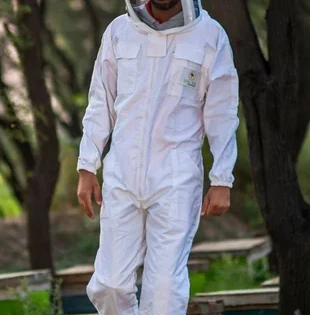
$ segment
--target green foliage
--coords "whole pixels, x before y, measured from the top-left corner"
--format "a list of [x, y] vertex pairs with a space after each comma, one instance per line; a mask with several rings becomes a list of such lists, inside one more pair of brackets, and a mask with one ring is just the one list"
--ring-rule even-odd
[[88, 95], [80, 93], [82, 94], [79, 94], [73, 95], [73, 101], [75, 105], [75, 107], [79, 109], [80, 110], [85, 110], [85, 109], [87, 105], [87, 96]]
[[206, 285], [206, 292], [224, 290], [244, 289], [251, 288], [256, 286], [256, 284], [251, 276], [250, 271], [247, 264], [245, 260], [241, 259], [237, 259], [227, 256], [225, 258], [211, 262], [210, 267], [206, 275], [207, 284]]
[[272, 275], [268, 270], [268, 264], [266, 258], [257, 261], [251, 264], [248, 264], [245, 258], [234, 258], [230, 256], [224, 256], [211, 262], [209, 269], [206, 273], [194, 273], [190, 274], [191, 290], [190, 294], [192, 296], [200, 292], [209, 292], [227, 290], [247, 289], [259, 287], [262, 282], [272, 277]]
[[18, 216], [21, 212], [21, 210], [18, 204], [9, 189], [9, 188], [0, 175], [0, 218], [7, 217], [11, 217]]
[[206, 286], [206, 279], [205, 274], [201, 273], [191, 273], [190, 276], [190, 297], [192, 297], [198, 293], [205, 292]]
[[263, 258], [253, 262], [250, 267], [251, 267], [251, 271], [253, 279], [256, 282], [254, 283], [260, 284], [265, 281], [273, 277], [275, 277], [276, 276], [269, 271], [269, 266], [268, 262], [267, 257], [265, 257]]
[[60, 299], [59, 288], [59, 284], [56, 284], [55, 290], [55, 294], [54, 305], [50, 303], [50, 292], [46, 291], [30, 291], [27, 281], [22, 281], [21, 285], [16, 289], [8, 289], [15, 298], [11, 300], [0, 302], [0, 307], [1, 315], [62, 315], [63, 313], [60, 306], [61, 304]]
[[0, 308], [1, 314], [6, 315], [22, 315], [22, 304], [20, 301], [10, 300], [0, 301]]

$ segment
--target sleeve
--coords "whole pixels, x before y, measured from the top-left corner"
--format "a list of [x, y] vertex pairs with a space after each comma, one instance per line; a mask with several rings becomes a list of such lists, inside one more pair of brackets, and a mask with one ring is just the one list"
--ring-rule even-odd
[[205, 132], [209, 142], [210, 150], [213, 156], [213, 164], [209, 174], [209, 178], [212, 186], [220, 186], [233, 187], [234, 177], [232, 173], [237, 157], [237, 153], [236, 130], [239, 124], [239, 120], [237, 115], [239, 98], [239, 85], [237, 72], [234, 65], [231, 47], [226, 33], [222, 30], [218, 43], [218, 48], [211, 62], [208, 73], [208, 87], [203, 112]]
[[83, 169], [96, 174], [97, 170], [101, 167], [101, 155], [113, 129], [115, 121], [114, 102], [116, 97], [117, 73], [117, 64], [112, 44], [110, 27], [109, 26], [103, 35], [100, 48], [95, 61], [88, 96], [88, 105], [82, 121], [83, 129], [83, 135], [81, 140], [77, 168], [77, 170]]

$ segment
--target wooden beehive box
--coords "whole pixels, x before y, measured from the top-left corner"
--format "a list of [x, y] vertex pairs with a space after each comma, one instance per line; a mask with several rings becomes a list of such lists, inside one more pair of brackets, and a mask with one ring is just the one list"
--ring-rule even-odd
[[208, 293], [203, 293], [195, 295], [192, 299], [191, 303], [195, 304], [202, 305], [208, 302], [217, 301], [223, 301], [224, 307], [224, 315], [235, 314], [242, 311], [252, 311], [251, 315], [252, 314], [275, 314], [278, 307], [279, 299], [279, 288], [260, 288], [262, 289], [241, 290], [223, 291]]
[[274, 277], [276, 278], [273, 278], [262, 283], [261, 286], [264, 287], [278, 287], [279, 285], [280, 280], [279, 277]]
[[56, 279], [60, 281], [61, 285], [61, 295], [63, 310], [65, 314], [77, 314], [84, 313], [82, 314], [92, 313], [90, 314], [96, 313], [95, 308], [89, 300], [86, 293], [86, 287], [94, 271], [93, 265], [76, 265], [76, 266], [69, 268], [57, 271], [56, 275]]
[[215, 301], [208, 301], [197, 303], [193, 302], [189, 304], [187, 312], [187, 315], [222, 315], [224, 311], [224, 305], [223, 301], [219, 300]]
[[210, 242], [202, 242], [193, 246], [192, 251], [191, 249], [190, 259], [211, 259], [215, 259], [220, 257], [223, 255], [230, 255], [234, 257], [247, 257], [248, 262], [252, 262], [256, 260], [264, 257], [271, 252], [271, 242], [269, 237], [259, 237], [261, 238], [237, 239], [220, 241]]

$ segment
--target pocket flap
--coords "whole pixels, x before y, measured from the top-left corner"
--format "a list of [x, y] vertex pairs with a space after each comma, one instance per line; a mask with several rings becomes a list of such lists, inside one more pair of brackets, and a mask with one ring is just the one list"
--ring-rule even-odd
[[116, 58], [119, 59], [125, 58], [126, 59], [132, 59], [137, 58], [140, 48], [140, 43], [134, 43], [127, 41], [119, 41], [116, 48]]
[[175, 54], [175, 58], [180, 59], [184, 59], [201, 65], [203, 63], [206, 51], [205, 50], [202, 46], [198, 46], [185, 44], [178, 43], [177, 45], [176, 43]]

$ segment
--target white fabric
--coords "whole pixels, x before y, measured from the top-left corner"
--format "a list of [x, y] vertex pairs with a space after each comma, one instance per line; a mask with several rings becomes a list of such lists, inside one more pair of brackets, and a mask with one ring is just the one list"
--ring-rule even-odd
[[[95, 263], [95, 272], [87, 288], [88, 295], [101, 315], [185, 315], [189, 292], [189, 283], [186, 265], [193, 238], [198, 226], [202, 200], [203, 172], [201, 146], [206, 133], [214, 159], [210, 175], [211, 184], [232, 187], [234, 179], [232, 173], [237, 154], [235, 131], [238, 125], [237, 109], [238, 101], [238, 80], [227, 35], [219, 24], [209, 17], [206, 10], [193, 22], [183, 27], [158, 32], [141, 22], [136, 22], [126, 15], [121, 16], [111, 23], [104, 34], [103, 41], [95, 63], [89, 97], [89, 103], [83, 120], [84, 134], [81, 141], [78, 168], [95, 173], [101, 164], [101, 154], [112, 132], [111, 148], [104, 160], [103, 206], [101, 213], [101, 227], [100, 244]], [[139, 310], [135, 296], [135, 269], [144, 262], [142, 293]]]

